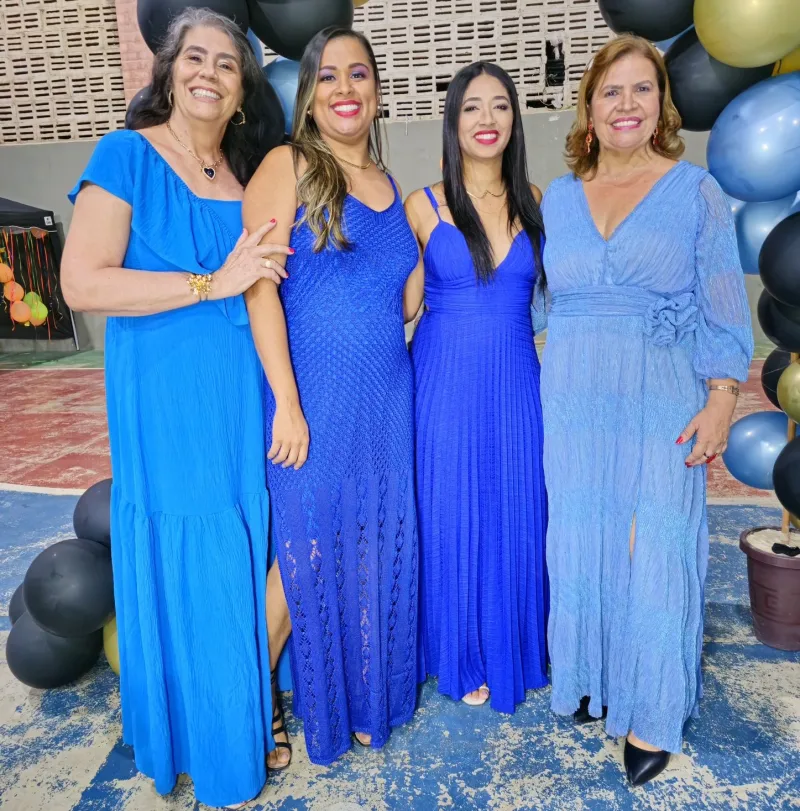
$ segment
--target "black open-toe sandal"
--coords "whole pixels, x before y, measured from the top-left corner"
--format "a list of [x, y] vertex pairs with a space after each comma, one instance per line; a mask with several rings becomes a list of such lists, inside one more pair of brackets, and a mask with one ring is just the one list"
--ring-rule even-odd
[[[274, 694], [275, 700], [273, 705], [272, 728], [273, 740], [278, 735], [285, 734], [288, 740], [289, 736], [285, 724], [285, 719], [282, 707], [282, 702], [277, 690], [277, 671], [273, 670], [271, 674], [271, 684], [276, 687]], [[269, 766], [270, 771], [282, 771], [286, 769], [291, 765], [293, 752], [291, 742], [286, 742], [274, 740], [276, 749], [282, 748], [289, 750], [289, 759], [285, 764], [274, 767]], [[279, 724], [276, 728], [276, 723]]]

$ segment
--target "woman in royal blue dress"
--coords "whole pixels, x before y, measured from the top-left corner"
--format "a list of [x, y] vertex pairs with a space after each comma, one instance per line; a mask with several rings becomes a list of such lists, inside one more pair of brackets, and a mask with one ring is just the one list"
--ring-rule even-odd
[[552, 592], [549, 628], [553, 710], [584, 724], [605, 717], [607, 733], [626, 737], [624, 760], [629, 781], [640, 786], [665, 769], [671, 752], [680, 752], [685, 721], [696, 712], [702, 689], [703, 596], [708, 554], [705, 495], [707, 463], [724, 450], [740, 381], [746, 380], [753, 348], [750, 315], [729, 204], [715, 180], [703, 169], [681, 160], [680, 118], [672, 102], [664, 60], [648, 41], [628, 35], [613, 40], [597, 53], [580, 86], [576, 121], [566, 143], [571, 173], [553, 182], [544, 197], [543, 210], [548, 235], [545, 256], [552, 302], [541, 378], [545, 424], [545, 467], [550, 497], [548, 561]]
[[410, 719], [416, 703], [417, 585], [417, 542], [414, 498], [412, 373], [404, 336], [402, 289], [419, 256], [416, 242], [405, 218], [399, 189], [385, 171], [381, 153], [378, 69], [368, 40], [346, 28], [328, 28], [319, 33], [307, 47], [301, 63], [291, 148], [282, 146], [269, 154], [246, 191], [244, 213], [246, 225], [277, 218], [276, 238], [289, 240], [293, 252], [286, 263], [287, 279], [280, 287], [268, 279], [255, 285], [247, 297], [252, 329], [268, 380], [267, 417], [271, 432], [268, 477], [279, 565], [291, 617], [295, 712], [303, 719], [309, 758], [326, 765], [350, 748], [353, 733], [363, 745], [383, 746], [392, 728]]
[[407, 215], [425, 254], [405, 289], [405, 317], [411, 321], [424, 299], [424, 312], [414, 335], [412, 349], [416, 388], [416, 473], [421, 553], [421, 672], [438, 676], [440, 692], [475, 706], [490, 700], [492, 708], [512, 714], [528, 690], [547, 684], [546, 630], [547, 590], [544, 555], [547, 508], [542, 465], [542, 424], [539, 394], [539, 368], [531, 320], [532, 298], [543, 299], [545, 279], [541, 259], [543, 232], [539, 190], [528, 182], [523, 131], [515, 86], [505, 70], [480, 61], [456, 73], [445, 100], [443, 182], [413, 193], [406, 202]]
[[179, 772], [191, 775], [198, 800], [212, 806], [242, 803], [258, 795], [265, 781], [267, 751], [273, 748], [269, 647], [265, 619], [268, 550], [262, 376], [241, 294], [261, 277], [280, 282], [284, 269], [265, 262], [265, 255], [288, 250], [276, 244], [257, 246], [271, 226], [242, 233], [242, 190], [265, 153], [282, 140], [282, 121], [273, 115], [264, 81], [247, 40], [232, 22], [207, 10], [191, 10], [177, 17], [155, 59], [150, 98], [132, 114], [129, 129], [104, 136], [70, 196], [76, 206], [63, 257], [62, 282], [66, 298], [73, 309], [108, 315], [105, 348], [107, 404], [113, 478], [111, 532], [120, 656], [123, 740], [133, 746], [137, 768], [152, 778], [159, 793], [171, 792]]

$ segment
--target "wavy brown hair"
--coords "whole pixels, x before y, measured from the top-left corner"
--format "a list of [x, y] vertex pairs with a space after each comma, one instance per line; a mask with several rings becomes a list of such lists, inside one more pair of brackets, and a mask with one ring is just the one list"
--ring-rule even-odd
[[579, 87], [576, 120], [567, 136], [565, 153], [566, 163], [578, 178], [591, 178], [596, 172], [600, 150], [597, 136], [593, 140], [590, 152], [586, 153], [585, 142], [589, 131], [590, 107], [595, 90], [610, 67], [620, 59], [631, 54], [637, 54], [651, 61], [656, 70], [661, 108], [658, 123], [659, 136], [655, 144], [651, 143], [651, 148], [658, 154], [671, 159], [679, 159], [685, 148], [683, 140], [680, 136], [681, 118], [672, 100], [667, 72], [663, 58], [656, 48], [646, 39], [630, 34], [623, 34], [610, 41], [599, 50], [584, 74]]
[[[300, 155], [305, 160], [306, 166], [297, 183], [297, 197], [305, 209], [297, 225], [307, 222], [315, 238], [314, 251], [318, 252], [329, 246], [341, 250], [351, 247], [342, 228], [343, 207], [349, 190], [345, 172], [322, 136], [312, 114], [322, 56], [327, 43], [345, 37], [357, 40], [365, 49], [375, 78], [379, 112], [381, 106], [381, 86], [377, 62], [369, 41], [360, 33], [344, 27], [328, 27], [316, 34], [307, 45], [300, 64], [297, 95], [294, 114], [292, 138], [296, 169]], [[380, 170], [386, 172], [383, 154], [382, 124], [379, 113], [371, 125], [369, 140], [369, 156]]]

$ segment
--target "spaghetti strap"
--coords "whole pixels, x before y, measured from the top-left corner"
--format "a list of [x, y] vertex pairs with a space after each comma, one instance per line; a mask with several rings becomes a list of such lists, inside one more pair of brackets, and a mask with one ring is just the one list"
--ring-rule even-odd
[[425, 187], [424, 191], [429, 199], [433, 208], [433, 209], [436, 214], [438, 219], [441, 220], [439, 209], [439, 205], [430, 187]]

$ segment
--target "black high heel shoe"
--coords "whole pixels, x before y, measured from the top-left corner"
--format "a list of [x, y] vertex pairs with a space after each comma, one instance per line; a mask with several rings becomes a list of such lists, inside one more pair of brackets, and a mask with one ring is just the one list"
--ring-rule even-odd
[[[273, 694], [275, 698], [273, 705], [272, 728], [273, 739], [278, 735], [285, 734], [288, 742], [284, 742], [275, 740], [275, 745], [276, 749], [281, 748], [289, 750], [289, 758], [286, 763], [275, 767], [267, 767], [272, 771], [282, 771], [286, 769], [291, 765], [293, 753], [291, 741], [288, 741], [289, 736], [285, 725], [285, 721], [281, 699], [277, 690], [277, 670], [271, 671], [271, 683], [274, 689]], [[274, 726], [277, 722], [278, 726]]]
[[607, 715], [607, 707], [604, 706], [600, 717], [592, 716], [589, 712], [590, 697], [584, 696], [580, 702], [579, 708], [573, 714], [573, 718], [576, 724], [581, 725], [591, 723], [605, 719]]
[[667, 767], [670, 757], [669, 753], [661, 750], [654, 752], [641, 749], [632, 744], [626, 739], [624, 750], [624, 762], [627, 778], [632, 785], [638, 787], [650, 781], [663, 771]]

